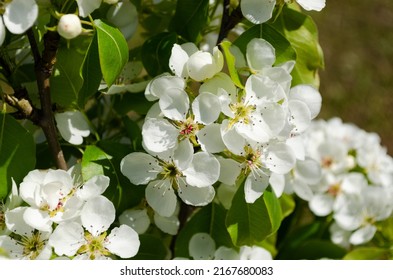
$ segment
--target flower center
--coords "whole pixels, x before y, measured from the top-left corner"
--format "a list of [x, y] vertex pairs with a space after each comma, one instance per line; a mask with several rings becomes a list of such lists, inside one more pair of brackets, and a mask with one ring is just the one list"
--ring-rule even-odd
[[246, 174], [247, 174], [253, 171], [254, 170], [259, 169], [262, 167], [262, 163], [260, 159], [262, 153], [259, 149], [255, 150], [250, 147], [251, 146], [248, 146], [244, 147], [244, 160], [245, 168], [244, 170]]
[[163, 165], [163, 170], [160, 174], [162, 175], [164, 180], [166, 179], [170, 179], [171, 181], [175, 180], [182, 175], [181, 171], [179, 170], [173, 162], [165, 162]]
[[337, 184], [330, 185], [328, 190], [327, 192], [334, 197], [335, 197], [340, 193], [341, 189], [341, 187], [339, 183], [335, 183]]
[[93, 260], [98, 256], [106, 256], [110, 254], [110, 252], [105, 248], [104, 243], [106, 240], [106, 232], [98, 236], [94, 236], [88, 232], [86, 232], [85, 235], [85, 240], [88, 242], [82, 246], [81, 247], [78, 251], [78, 254], [88, 254], [90, 259]]
[[179, 133], [179, 138], [180, 141], [187, 138], [189, 139], [194, 138], [196, 133], [198, 129], [198, 127], [197, 125], [192, 118], [188, 118], [184, 121], [180, 122], [177, 126], [180, 132]]
[[231, 110], [234, 114], [234, 116], [232, 119], [229, 123], [229, 127], [232, 127], [234, 124], [239, 123], [247, 125], [251, 123], [251, 113], [253, 113], [256, 109], [255, 105], [247, 105], [241, 102], [237, 102], [239, 103], [230, 104], [229, 106]]
[[23, 247], [23, 256], [24, 256], [32, 260], [36, 259], [39, 255], [45, 246], [46, 244], [46, 240], [42, 240], [41, 234], [39, 231], [35, 231], [31, 236], [22, 236], [20, 241], [17, 242]]
[[11, 0], [0, 0], [0, 13], [1, 15], [5, 13], [6, 6], [13, 1]]

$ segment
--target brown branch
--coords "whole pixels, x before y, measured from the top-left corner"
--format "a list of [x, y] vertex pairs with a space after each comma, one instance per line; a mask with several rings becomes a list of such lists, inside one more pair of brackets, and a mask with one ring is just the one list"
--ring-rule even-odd
[[31, 120], [34, 124], [39, 125], [39, 122], [41, 117], [41, 113], [39, 109], [35, 108], [28, 96], [27, 92], [25, 88], [22, 88], [15, 91], [13, 95], [5, 94], [3, 96], [5, 102], [19, 111], [13, 114], [15, 118], [20, 119], [27, 119]]
[[56, 56], [60, 39], [59, 33], [52, 31], [48, 31], [44, 36], [44, 49], [41, 57], [40, 56], [32, 29], [28, 29], [27, 33], [33, 55], [35, 62], [35, 70], [41, 106], [41, 114], [38, 125], [42, 128], [48, 142], [49, 148], [56, 164], [57, 168], [67, 170], [67, 165], [57, 136], [57, 132], [54, 119], [54, 114], [52, 110], [52, 105], [50, 89], [50, 79], [56, 60]]

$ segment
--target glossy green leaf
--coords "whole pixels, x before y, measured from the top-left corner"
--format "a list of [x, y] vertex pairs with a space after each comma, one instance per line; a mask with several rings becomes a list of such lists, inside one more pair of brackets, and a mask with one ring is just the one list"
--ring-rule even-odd
[[286, 217], [290, 215], [294, 210], [296, 205], [295, 201], [291, 195], [288, 195], [284, 193], [279, 199], [282, 211], [283, 217]]
[[234, 244], [238, 246], [247, 245], [249, 246], [264, 240], [269, 236], [277, 231], [282, 221], [282, 213], [280, 204], [278, 199], [272, 191], [268, 190], [252, 204], [246, 203], [244, 193], [243, 184], [238, 190], [233, 198], [231, 207], [228, 212], [226, 220], [226, 226]]
[[311, 239], [313, 240], [307, 240], [299, 245], [296, 249], [289, 254], [286, 255], [289, 256], [285, 259], [320, 259], [324, 258], [333, 259], [341, 259], [345, 255], [346, 251], [345, 249], [339, 246], [332, 243], [331, 241], [327, 240], [315, 239], [317, 240]]
[[12, 117], [6, 114], [0, 113], [0, 199], [4, 198], [8, 193], [12, 185], [11, 177], [19, 184], [28, 172], [34, 169], [36, 160], [35, 153], [35, 143], [31, 134]]
[[128, 60], [128, 46], [126, 41], [119, 29], [102, 21], [103, 20], [95, 19], [94, 24], [96, 29], [98, 42], [98, 48], [100, 63], [101, 71], [104, 79], [108, 86], [110, 86], [113, 84], [127, 62]]
[[389, 249], [374, 247], [359, 247], [351, 251], [342, 258], [345, 260], [385, 260], [390, 259], [393, 257], [391, 251], [390, 253]]
[[225, 41], [220, 44], [224, 54], [230, 76], [234, 84], [238, 87], [243, 89], [244, 87], [239, 77], [239, 75], [235, 65], [235, 56], [231, 53], [230, 48], [232, 44], [228, 41]]
[[102, 74], [100, 64], [97, 34], [95, 34], [90, 44], [86, 54], [84, 58], [81, 70], [81, 75], [84, 81], [79, 96], [78, 104], [80, 108], [83, 108], [88, 98], [96, 93], [100, 85], [102, 78]]
[[319, 85], [318, 69], [323, 68], [324, 64], [323, 53], [318, 41], [318, 30], [312, 18], [302, 13], [289, 8], [284, 7], [281, 14], [275, 22], [274, 27], [285, 35], [285, 36], [291, 43], [297, 54], [296, 64], [294, 70], [291, 72], [293, 79], [292, 85], [303, 84], [311, 84], [318, 87]]
[[189, 257], [188, 245], [191, 238], [194, 234], [201, 232], [205, 232], [211, 235], [211, 237], [215, 240], [217, 249], [220, 246], [232, 247], [231, 238], [226, 230], [225, 223], [226, 210], [222, 206], [215, 203], [211, 203], [196, 212], [180, 232], [177, 237], [175, 248], [175, 257]]
[[274, 27], [266, 23], [261, 25], [256, 25], [244, 32], [234, 41], [234, 45], [238, 46], [242, 53], [246, 55], [247, 44], [254, 38], [263, 38], [275, 47], [276, 57], [275, 65], [280, 64], [287, 61], [296, 59], [296, 53], [290, 42], [278, 31]]
[[163, 32], [165, 33], [160, 33], [152, 37], [145, 41], [143, 45], [141, 56], [143, 64], [148, 73], [152, 76], [156, 76], [164, 72], [170, 72], [169, 63], [169, 58], [170, 58], [173, 45], [177, 42], [177, 37], [176, 33], [172, 32], [173, 33]]
[[169, 29], [170, 31], [174, 31], [188, 41], [196, 43], [201, 36], [201, 32], [207, 25], [209, 17], [208, 18], [209, 6], [209, 0], [178, 0], [175, 14], [170, 24]]
[[65, 45], [60, 47], [57, 53], [56, 62], [51, 80], [51, 91], [52, 101], [64, 107], [68, 107], [77, 104], [79, 97], [79, 93], [83, 85], [83, 78], [81, 74], [83, 63], [89, 42], [85, 39], [79, 39], [77, 38], [71, 42], [69, 47]]
[[138, 251], [137, 255], [132, 258], [134, 260], [161, 260], [165, 259], [168, 253], [168, 251], [165, 245], [163, 244], [162, 239], [153, 235], [143, 234], [139, 235], [140, 243], [140, 247]]

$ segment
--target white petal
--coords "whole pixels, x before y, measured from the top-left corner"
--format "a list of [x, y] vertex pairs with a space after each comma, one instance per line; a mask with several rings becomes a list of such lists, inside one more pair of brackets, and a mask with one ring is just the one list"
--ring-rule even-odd
[[151, 151], [158, 153], [177, 147], [177, 139], [179, 135], [179, 130], [173, 125], [165, 119], [157, 118], [149, 118], [145, 120], [142, 128], [143, 144]]
[[34, 229], [34, 228], [27, 224], [24, 219], [23, 216], [25, 212], [25, 210], [29, 207], [19, 207], [5, 212], [5, 223], [7, 228], [11, 231], [20, 235], [29, 236]]
[[189, 242], [189, 255], [195, 260], [206, 260], [213, 259], [216, 247], [215, 242], [210, 236], [209, 234], [205, 233], [197, 233], [192, 236], [192, 237]]
[[309, 203], [309, 206], [312, 212], [316, 215], [321, 216], [325, 216], [331, 213], [333, 209], [334, 198], [330, 195], [324, 194], [318, 194], [313, 197], [312, 198]]
[[321, 11], [325, 6], [325, 0], [296, 0], [299, 4], [300, 5], [306, 10], [311, 11], [309, 10]]
[[296, 158], [291, 148], [286, 145], [287, 144], [282, 143], [278, 143], [269, 146], [269, 149], [266, 160], [266, 167], [273, 172], [280, 174], [284, 174], [289, 172], [294, 166], [296, 162]]
[[107, 235], [106, 241], [104, 246], [112, 253], [122, 258], [130, 258], [136, 255], [139, 249], [140, 244], [139, 237], [135, 230], [130, 227], [126, 225], [121, 225], [120, 227], [114, 228], [108, 236]]
[[101, 4], [101, 0], [77, 0], [79, 14], [81, 17], [85, 17], [92, 13], [95, 9], [99, 8]]
[[160, 166], [158, 162], [155, 158], [148, 154], [139, 152], [135, 152], [127, 155], [122, 160], [120, 164], [121, 171], [133, 184], [137, 185], [146, 184], [157, 177], [158, 174], [162, 171], [162, 167]]
[[374, 236], [377, 230], [377, 228], [373, 225], [367, 225], [357, 230], [351, 235], [350, 239], [350, 243], [356, 245], [362, 244], [367, 242], [371, 240]]
[[233, 128], [229, 128], [229, 124], [228, 120], [224, 120], [221, 125], [221, 131], [222, 139], [225, 145], [228, 149], [231, 152], [237, 155], [241, 155], [244, 151], [244, 148], [246, 144], [246, 141], [243, 136], [239, 134], [237, 130]]
[[208, 92], [217, 95], [219, 94], [219, 90], [221, 89], [231, 95], [235, 95], [236, 93], [236, 87], [230, 77], [226, 74], [222, 72], [220, 72], [210, 79], [205, 82], [200, 86], [199, 91], [200, 93], [204, 92]]
[[83, 143], [83, 137], [87, 137], [90, 133], [90, 129], [84, 115], [79, 111], [69, 111], [62, 113], [56, 113], [55, 115], [56, 123], [60, 133], [64, 139], [70, 143], [75, 145], [79, 145]]
[[13, 178], [12, 179], [12, 187], [11, 192], [7, 198], [5, 205], [5, 209], [8, 210], [13, 209], [20, 205], [23, 201], [21, 197], [19, 196], [18, 192], [18, 188]]
[[281, 174], [273, 173], [270, 176], [269, 180], [269, 184], [270, 184], [274, 192], [277, 197], [281, 197], [282, 194], [285, 188], [285, 176]]
[[[266, 130], [266, 134], [272, 134], [272, 137], [273, 136], [279, 133], [284, 128], [286, 121], [287, 114], [286, 113], [282, 106], [276, 103], [268, 103], [261, 107], [260, 106], [259, 111], [264, 122], [271, 132], [267, 131]], [[258, 118], [253, 122], [257, 125], [262, 125], [259, 123], [259, 118]]]
[[158, 228], [164, 232], [169, 234], [172, 235], [176, 235], [178, 232], [179, 227], [180, 223], [177, 217], [175, 216], [168, 217], [164, 217], [156, 213], [154, 215], [154, 222]]
[[34, 0], [14, 0], [6, 6], [5, 12], [3, 16], [4, 23], [7, 28], [11, 33], [18, 34], [22, 34], [34, 24], [38, 16], [38, 6]]
[[341, 189], [346, 193], [350, 193], [354, 194], [358, 193], [368, 187], [368, 184], [367, 180], [363, 174], [354, 172], [349, 174], [343, 179], [341, 186]]
[[308, 184], [317, 184], [321, 179], [322, 174], [321, 173], [321, 169], [319, 163], [312, 159], [306, 159], [302, 161], [298, 160], [296, 164], [296, 173], [299, 177], [302, 180]]
[[185, 83], [184, 79], [181, 78], [176, 76], [168, 76], [168, 74], [164, 74], [161, 76], [157, 77], [150, 82], [147, 87], [145, 93], [147, 100], [152, 101], [159, 99], [165, 91], [171, 88], [185, 89]]
[[215, 123], [208, 125], [198, 131], [197, 136], [198, 137], [198, 141], [201, 145], [202, 150], [211, 153], [218, 153], [224, 151], [225, 149], [226, 148], [221, 136], [221, 125], [216, 123]]
[[38, 191], [39, 191], [46, 175], [47, 171], [35, 170], [29, 172], [20, 185], [20, 195], [24, 201], [28, 203], [30, 205], [36, 206], [40, 206], [41, 205], [36, 205], [35, 199], [35, 195], [38, 189]]
[[[249, 67], [254, 70], [257, 71], [261, 70], [266, 67], [271, 67], [274, 63], [276, 59], [275, 54], [275, 49], [270, 43], [263, 39], [257, 38], [253, 38], [247, 45], [247, 49], [246, 56]], [[265, 0], [258, 0], [260, 4]]]
[[200, 187], [196, 187], [188, 185], [182, 184], [180, 184], [178, 192], [179, 197], [187, 204], [195, 206], [203, 206], [209, 204], [213, 199], [215, 195], [215, 190], [212, 186]]
[[52, 231], [52, 221], [51, 221], [47, 211], [42, 210], [29, 207], [24, 211], [23, 216], [23, 218], [26, 223], [32, 227], [41, 231]]
[[150, 225], [150, 219], [147, 213], [147, 210], [145, 209], [140, 210], [136, 209], [129, 209], [125, 211], [119, 216], [119, 220], [120, 224], [124, 224], [129, 226], [135, 230], [138, 234], [142, 234], [146, 232]]
[[300, 180], [296, 179], [295, 179], [293, 183], [293, 187], [294, 191], [296, 194], [297, 195], [304, 200], [307, 201], [311, 200], [313, 197], [313, 193], [311, 189], [307, 184]]
[[183, 173], [186, 177], [187, 184], [198, 187], [203, 187], [212, 185], [218, 180], [220, 172], [220, 165], [218, 161], [215, 157], [211, 155], [206, 152], [197, 152], [194, 156], [192, 161], [190, 167], [183, 171]]
[[110, 181], [109, 177], [102, 175], [97, 175], [88, 180], [86, 183], [84, 183], [83, 187], [78, 190], [77, 194], [80, 199], [85, 200], [85, 201], [89, 199], [100, 195], [103, 194], [109, 185]]
[[256, 246], [248, 247], [250, 246], [242, 246], [239, 253], [241, 261], [242, 260], [272, 260], [272, 256], [270, 252], [263, 248]]
[[162, 95], [159, 101], [160, 108], [165, 117], [174, 120], [183, 120], [186, 118], [189, 108], [190, 104], [189, 103], [189, 99], [187, 93], [183, 89], [179, 88], [170, 88], [165, 91]]
[[168, 180], [161, 180], [157, 181], [154, 181], [148, 184], [146, 191], [146, 199], [148, 203], [156, 212], [162, 216], [167, 217], [172, 216], [175, 211], [177, 202], [177, 198], [175, 194], [170, 181]]
[[305, 103], [302, 102], [297, 100], [290, 100], [289, 103], [289, 109], [291, 112], [291, 118], [290, 122], [295, 126], [294, 131], [297, 134], [304, 132], [310, 125], [311, 121], [311, 115], [310, 111]]
[[193, 146], [189, 140], [187, 139], [181, 141], [176, 149], [173, 154], [173, 161], [177, 167], [181, 170], [188, 168], [188, 167], [192, 161], [194, 152]]
[[195, 99], [192, 104], [192, 109], [195, 116], [195, 121], [206, 125], [210, 124], [217, 120], [218, 117], [221, 112], [217, 109], [221, 107], [219, 98], [215, 94], [205, 92], [198, 95]]
[[227, 158], [218, 157], [218, 161], [220, 162], [220, 175], [218, 180], [223, 183], [229, 185], [234, 185], [242, 169], [239, 163], [233, 159]]
[[[1, 248], [8, 254], [10, 259], [23, 259], [23, 255], [24, 247], [18, 243], [12, 238], [6, 235], [2, 236], [0, 236], [0, 248]], [[0, 260], [4, 260], [3, 259], [0, 258]], [[5, 259], [5, 260], [9, 260], [7, 259], [9, 258]]]
[[257, 24], [263, 23], [269, 20], [272, 16], [273, 10], [276, 3], [276, 1], [274, 0], [242, 0], [240, 3], [242, 12], [245, 18], [252, 22], [252, 23]]
[[221, 246], [215, 251], [214, 258], [216, 260], [236, 260], [240, 259], [239, 254], [235, 249], [222, 246]]
[[188, 75], [196, 81], [202, 81], [211, 78], [221, 70], [219, 66], [222, 66], [222, 55], [220, 51], [216, 51], [215, 57], [211, 54], [207, 52], [199, 51], [191, 55], [187, 63]]
[[298, 85], [290, 89], [290, 94], [289, 96], [290, 100], [298, 100], [304, 102], [308, 107], [311, 113], [311, 119], [314, 119], [319, 113], [321, 109], [322, 103], [322, 99], [321, 95], [318, 90], [317, 90], [313, 87], [309, 85]]
[[305, 146], [304, 142], [303, 137], [299, 136], [295, 136], [291, 137], [286, 140], [286, 144], [291, 147], [295, 154], [297, 159], [300, 160], [304, 160], [305, 158]]
[[115, 219], [115, 208], [113, 204], [110, 200], [105, 197], [101, 195], [93, 198], [87, 201], [83, 207], [81, 213], [81, 218], [82, 224], [92, 235], [97, 236], [108, 229]]
[[245, 182], [244, 189], [245, 195], [245, 199], [247, 203], [254, 203], [263, 193], [269, 184], [269, 177], [260, 170], [256, 169], [249, 174]]
[[75, 255], [79, 248], [86, 243], [84, 236], [84, 231], [81, 224], [74, 222], [67, 222], [58, 225], [52, 234], [49, 239], [49, 244], [53, 247], [56, 254], [60, 256], [65, 255], [70, 257]]
[[186, 78], [188, 77], [188, 73], [187, 69], [186, 64], [189, 58], [189, 56], [185, 50], [179, 45], [178, 44], [174, 44], [171, 51], [171, 55], [169, 61], [169, 65], [171, 70], [175, 75], [179, 77]]

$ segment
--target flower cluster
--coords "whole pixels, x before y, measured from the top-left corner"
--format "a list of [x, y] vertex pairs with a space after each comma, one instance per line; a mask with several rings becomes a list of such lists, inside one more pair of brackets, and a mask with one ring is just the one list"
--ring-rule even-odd
[[343, 123], [338, 117], [327, 121], [320, 120], [313, 123], [307, 132], [303, 135], [306, 149], [306, 156], [309, 161], [314, 163], [312, 168], [316, 169], [315, 162], [320, 170], [320, 179], [315, 182], [308, 183], [308, 200], [311, 211], [318, 216], [332, 215], [334, 221], [330, 228], [333, 242], [346, 246], [350, 244], [356, 245], [366, 243], [373, 238], [378, 229], [378, 222], [385, 220], [392, 215], [393, 207], [393, 159], [387, 153], [386, 149], [381, 146], [379, 136], [373, 133], [368, 133], [351, 124]]
[[116, 255], [122, 258], [131, 258], [139, 251], [139, 236], [133, 229], [126, 225], [115, 228], [107, 236], [107, 232], [115, 219], [115, 208], [112, 202], [102, 195], [109, 184], [109, 178], [103, 175], [95, 176], [83, 183], [79, 172], [75, 166], [67, 172], [62, 170], [34, 170], [28, 173], [19, 187], [19, 195], [15, 183], [7, 201], [0, 211], [0, 247], [4, 249], [10, 258], [21, 259], [48, 259], [53, 258], [53, 250], [56, 257], [66, 257], [74, 259], [107, 259], [111, 256]]
[[291, 88], [291, 71], [295, 63], [291, 61], [275, 66], [275, 50], [271, 44], [263, 39], [253, 39], [248, 44], [245, 58], [236, 47], [232, 46], [233, 53], [237, 55], [237, 64], [245, 82], [244, 86], [234, 82], [230, 76], [223, 71], [224, 57], [218, 47], [213, 48], [212, 53], [200, 50], [192, 43], [173, 46], [169, 64], [172, 74], [166, 73], [155, 78], [148, 84], [145, 93], [146, 98], [151, 101], [157, 101], [147, 114], [142, 129], [143, 145], [147, 153], [135, 152], [128, 155], [121, 161], [121, 171], [134, 185], [146, 185], [146, 201], [162, 217], [171, 217], [175, 211], [178, 196], [184, 203], [195, 206], [202, 206], [211, 202], [215, 196], [214, 184], [218, 182], [233, 186], [241, 180], [245, 180], [245, 198], [248, 203], [252, 203], [259, 198], [270, 183], [278, 197], [282, 194], [284, 187], [284, 176], [295, 167], [297, 159], [304, 160], [304, 155], [297, 152], [298, 136], [307, 129], [312, 120], [319, 112], [321, 105], [321, 96], [316, 89], [308, 85], [298, 85]]

